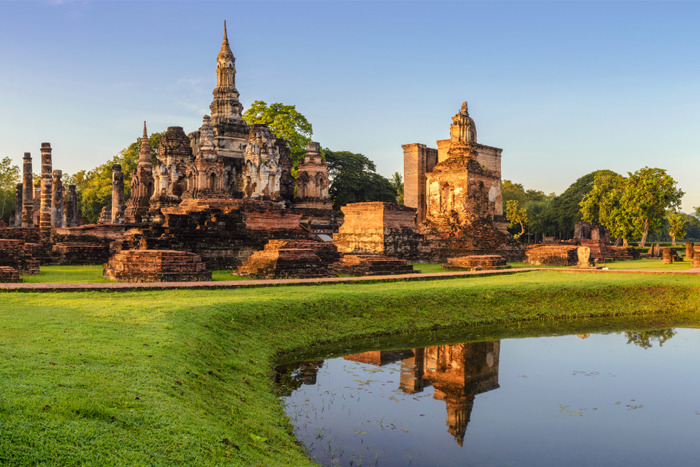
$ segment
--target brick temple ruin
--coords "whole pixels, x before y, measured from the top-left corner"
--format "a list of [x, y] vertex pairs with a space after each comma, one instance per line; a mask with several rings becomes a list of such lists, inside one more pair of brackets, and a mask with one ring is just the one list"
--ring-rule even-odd
[[[123, 168], [116, 163], [112, 168], [111, 203], [103, 209], [97, 224], [79, 225], [76, 189], [63, 187], [61, 170], [52, 170], [52, 148], [47, 142], [41, 145], [41, 183], [32, 185], [32, 159], [25, 153], [23, 183], [17, 188], [18, 207], [13, 226], [0, 229], [0, 238], [19, 240], [12, 247], [18, 268], [30, 269], [25, 264], [106, 264], [105, 276], [118, 280], [174, 280], [178, 277], [207, 277], [207, 271], [226, 269], [246, 277], [315, 277], [331, 275], [409, 274], [415, 272], [409, 262], [451, 263], [453, 267], [503, 267], [505, 261], [523, 260], [525, 248], [508, 233], [502, 207], [501, 180], [501, 149], [477, 143], [476, 127], [465, 102], [452, 120], [449, 139], [437, 141], [437, 150], [418, 144], [404, 145], [405, 207], [392, 203], [357, 203], [342, 207], [342, 217], [335, 212], [329, 197], [330, 176], [318, 142], [309, 142], [294, 178], [289, 143], [273, 134], [266, 125], [245, 123], [236, 83], [236, 67], [224, 24], [223, 42], [216, 58], [216, 85], [210, 107], [211, 115], [203, 115], [201, 128], [187, 134], [181, 126], [170, 126], [162, 137], [153, 162], [145, 121], [143, 128], [138, 164], [131, 177], [131, 196], [125, 200]], [[164, 251], [193, 255], [202, 262], [186, 272], [181, 257]], [[152, 261], [161, 268], [127, 267], [128, 261]]]

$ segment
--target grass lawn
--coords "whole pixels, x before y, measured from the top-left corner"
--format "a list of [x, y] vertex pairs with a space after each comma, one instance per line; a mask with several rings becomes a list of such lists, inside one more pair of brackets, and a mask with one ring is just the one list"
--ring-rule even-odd
[[[22, 276], [25, 283], [107, 283], [112, 281], [102, 277], [103, 265], [78, 265], [76, 266], [40, 266], [40, 275], [26, 275]], [[212, 280], [217, 281], [251, 280], [249, 279], [232, 275], [230, 270], [217, 270], [212, 272]]]
[[[353, 338], [369, 338], [369, 346], [391, 334], [479, 325], [480, 339], [495, 339], [519, 329], [529, 335], [548, 331], [577, 333], [614, 327], [615, 319], [586, 320], [575, 317], [649, 314], [641, 319], [647, 327], [668, 327], [697, 321], [695, 313], [689, 318], [679, 312], [698, 313], [700, 305], [700, 281], [697, 277], [539, 273], [448, 280], [229, 290], [50, 293], [0, 293], [0, 465], [160, 466], [173, 465], [311, 466], [272, 392], [270, 376], [275, 357], [282, 352]], [[626, 320], [616, 326], [641, 326]]]

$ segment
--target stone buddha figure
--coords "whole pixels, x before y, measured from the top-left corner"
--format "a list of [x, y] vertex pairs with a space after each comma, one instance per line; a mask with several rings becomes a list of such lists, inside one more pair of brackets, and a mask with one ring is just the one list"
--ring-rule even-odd
[[477, 134], [475, 124], [473, 119], [469, 117], [467, 102], [465, 101], [462, 105], [460, 110], [452, 119], [453, 123], [450, 128], [451, 132], [451, 139], [452, 143], [459, 143], [471, 145], [476, 143]]

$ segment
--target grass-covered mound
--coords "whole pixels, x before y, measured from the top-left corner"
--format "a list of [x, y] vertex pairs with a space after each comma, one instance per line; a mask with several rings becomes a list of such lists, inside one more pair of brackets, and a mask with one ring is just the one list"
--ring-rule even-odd
[[173, 291], [110, 293], [0, 293], [0, 465], [185, 465], [310, 466], [272, 392], [271, 368], [276, 353], [348, 338], [437, 328], [598, 315], [697, 311], [700, 303], [700, 280], [696, 277], [537, 273], [422, 282], [405, 282], [209, 291]]

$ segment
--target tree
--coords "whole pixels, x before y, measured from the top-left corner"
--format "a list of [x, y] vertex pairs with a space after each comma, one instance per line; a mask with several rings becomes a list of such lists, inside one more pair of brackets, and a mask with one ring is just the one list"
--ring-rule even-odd
[[662, 224], [667, 209], [678, 209], [684, 192], [676, 187], [676, 181], [663, 169], [646, 167], [629, 174], [620, 202], [628, 211], [631, 220], [639, 230], [643, 232], [639, 246], [644, 248], [649, 231], [658, 229]]
[[685, 221], [681, 215], [677, 212], [673, 212], [673, 213], [666, 217], [669, 223], [669, 234], [672, 239], [672, 245], [676, 246], [676, 239], [682, 239], [686, 234], [685, 225]]
[[333, 201], [334, 209], [339, 211], [341, 206], [352, 203], [378, 201], [396, 203], [397, 193], [389, 180], [376, 173], [376, 165], [364, 155], [343, 151], [332, 151], [326, 147], [325, 152], [330, 182], [329, 195]]
[[560, 195], [554, 198], [547, 213], [547, 223], [555, 228], [555, 232], [559, 232], [568, 237], [573, 235], [576, 222], [581, 221], [580, 204], [587, 194], [593, 189], [595, 176], [599, 174], [617, 175], [616, 173], [608, 170], [600, 170], [584, 175], [577, 180]]
[[606, 227], [614, 237], [623, 238], [623, 246], [628, 246], [628, 240], [641, 234], [633, 220], [627, 205], [622, 204], [621, 200], [627, 180], [619, 174], [599, 173], [594, 176], [594, 185], [592, 189], [580, 203], [582, 220], [594, 224], [600, 224]]
[[519, 238], [523, 234], [525, 230], [524, 226], [528, 221], [527, 212], [525, 208], [519, 208], [518, 202], [514, 200], [507, 201], [506, 212], [506, 217], [509, 222], [509, 227], [513, 227], [514, 225], [519, 224], [521, 228], [521, 232], [515, 235], [515, 238]]
[[402, 176], [399, 172], [395, 172], [390, 180], [391, 185], [395, 189], [397, 193], [396, 202], [402, 205], [404, 204], [404, 185], [403, 181]]
[[18, 166], [14, 165], [9, 157], [5, 157], [0, 162], [0, 220], [5, 221], [9, 221], [9, 216], [12, 210], [15, 209], [16, 191], [16, 186], [20, 179], [20, 171]]
[[300, 161], [303, 160], [306, 150], [306, 145], [310, 142], [313, 131], [312, 126], [302, 114], [297, 111], [294, 105], [285, 105], [281, 103], [275, 103], [268, 105], [263, 101], [255, 101], [243, 114], [243, 118], [249, 125], [256, 124], [265, 124], [276, 137], [285, 139], [289, 146], [295, 170], [297, 168]]
[[[135, 142], [121, 151], [110, 160], [99, 166], [89, 171], [82, 170], [74, 175], [66, 177], [76, 186], [80, 215], [89, 223], [97, 222], [102, 208], [111, 204], [112, 188], [112, 166], [116, 163], [121, 165], [124, 178], [125, 201], [129, 198], [131, 189], [131, 177], [138, 164], [141, 141], [140, 136]], [[152, 133], [149, 137], [152, 163], [157, 164], [156, 153], [163, 133]]]

